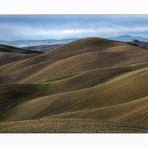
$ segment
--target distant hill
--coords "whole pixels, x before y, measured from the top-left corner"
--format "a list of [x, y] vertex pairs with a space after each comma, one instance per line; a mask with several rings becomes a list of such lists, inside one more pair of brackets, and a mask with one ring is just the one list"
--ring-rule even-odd
[[35, 46], [42, 45], [52, 45], [61, 44], [65, 44], [73, 41], [77, 39], [74, 38], [70, 38], [72, 39], [63, 39], [59, 40], [53, 39], [39, 40], [23, 40], [9, 41], [2, 41], [1, 39], [0, 44], [4, 44], [12, 46], [21, 47]]
[[123, 41], [128, 42], [126, 41], [136, 40], [148, 42], [148, 38], [139, 37], [137, 36], [126, 35], [122, 35], [120, 36], [113, 37], [109, 38], [112, 40]]
[[54, 45], [42, 45], [32, 46], [24, 47], [22, 48], [28, 50], [37, 51], [46, 52], [52, 49], [58, 48], [59, 47], [63, 45], [61, 44], [56, 44]]

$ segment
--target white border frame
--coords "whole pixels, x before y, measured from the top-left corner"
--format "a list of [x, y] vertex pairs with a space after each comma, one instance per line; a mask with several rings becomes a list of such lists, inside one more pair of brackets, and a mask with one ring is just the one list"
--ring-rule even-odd
[[[148, 14], [148, 0], [4, 0], [0, 0], [0, 14]], [[147, 134], [118, 134], [79, 134], [50, 134], [35, 134], [37, 135], [29, 134], [0, 134], [0, 146], [5, 148], [9, 147], [22, 148], [30, 147], [31, 148], [35, 147], [37, 148], [44, 147], [44, 148], [48, 147], [54, 148], [58, 147], [58, 148], [62, 147], [67, 148], [74, 148], [78, 147], [83, 148], [121, 148], [132, 147], [137, 148], [141, 147], [144, 148], [148, 148]]]
[[0, 0], [0, 14], [148, 14], [148, 0], [4, 0]]

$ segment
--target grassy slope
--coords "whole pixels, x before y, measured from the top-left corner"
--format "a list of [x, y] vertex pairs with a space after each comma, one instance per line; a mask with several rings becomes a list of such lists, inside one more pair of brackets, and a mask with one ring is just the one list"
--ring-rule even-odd
[[130, 72], [124, 75], [122, 75], [107, 82], [100, 85], [96, 85], [96, 86], [80, 90], [61, 93], [42, 97], [28, 101], [27, 101], [18, 107], [14, 112], [12, 111], [6, 119], [7, 120], [18, 120], [31, 119], [40, 117], [48, 115], [49, 116], [56, 114], [64, 113], [65, 112], [82, 111], [100, 108], [101, 107], [107, 107], [112, 105], [116, 105], [127, 102], [135, 100], [139, 98], [142, 98], [148, 95], [148, 93], [147, 89], [148, 85], [146, 82], [148, 78], [147, 76], [148, 74], [148, 69], [146, 68], [142, 68], [144, 69], [137, 70], [133, 72]]
[[16, 62], [21, 60], [30, 58], [35, 56], [38, 54], [29, 54], [15, 53], [16, 54], [12, 53], [1, 52], [0, 57], [0, 66], [14, 62]]
[[0, 50], [1, 52], [14, 53], [26, 54], [39, 53], [43, 53], [41, 52], [28, 50], [25, 50], [21, 48], [11, 46], [7, 45], [0, 44]]
[[[26, 83], [36, 83], [40, 82], [59, 78], [81, 73], [96, 68], [100, 68], [116, 66], [123, 66], [128, 65], [134, 63], [139, 63], [146, 62], [148, 58], [148, 51], [125, 43], [116, 42], [95, 38], [91, 38], [89, 39], [84, 39], [65, 45], [47, 53], [34, 57], [17, 62], [8, 64], [0, 67], [0, 80], [5, 78], [5, 83], [19, 83], [17, 82]], [[4, 83], [1, 80], [0, 83]]]
[[[32, 51], [26, 50], [19, 48], [11, 46], [5, 45], [0, 44], [0, 66], [9, 64], [10, 63], [16, 62], [19, 61], [30, 58], [30, 57], [34, 57], [40, 54], [41, 52]], [[2, 71], [3, 73], [3, 70]]]
[[[8, 131], [39, 132], [43, 130], [36, 130], [44, 124], [44, 132], [63, 132], [74, 131], [85, 132], [99, 132], [102, 130], [103, 132], [112, 131], [140, 131], [144, 132], [145, 130], [137, 126], [140, 124], [148, 124], [147, 110], [148, 94], [147, 90], [148, 86], [147, 82], [148, 76], [148, 51], [139, 47], [137, 47], [127, 43], [117, 42], [107, 40], [99, 38], [85, 38], [60, 47], [49, 52], [15, 62], [9, 63], [0, 67], [0, 83], [4, 84], [8, 83], [5, 90], [3, 85], [1, 85], [1, 93], [0, 104], [1, 104], [3, 113], [2, 120], [4, 121], [27, 120], [31, 120], [29, 121], [6, 123], [0, 124], [0, 131], [7, 131], [7, 125], [12, 124], [13, 128], [11, 130], [8, 125]], [[136, 127], [130, 124], [131, 125], [124, 124], [120, 127], [117, 122], [137, 123]], [[86, 121], [86, 129], [82, 129], [82, 121]], [[114, 121], [115, 122], [109, 124], [109, 127], [105, 127], [109, 120]], [[94, 125], [94, 129], [88, 128], [92, 123]], [[69, 118], [73, 118], [73, 125], [69, 119]], [[31, 130], [28, 126], [30, 123], [35, 125], [31, 125]], [[52, 124], [56, 124], [58, 127], [54, 128]], [[8, 84], [10, 83], [23, 83], [21, 84]], [[32, 85], [26, 83], [38, 83]], [[45, 118], [42, 120], [36, 120], [39, 118]], [[80, 126], [76, 126], [76, 123], [80, 123]], [[102, 128], [97, 126], [99, 124], [101, 124]], [[58, 125], [61, 121], [62, 126]], [[102, 120], [106, 121], [102, 124]], [[43, 122], [47, 120], [46, 124]], [[3, 107], [6, 104], [4, 108]]]
[[148, 131], [148, 127], [146, 126], [142, 126], [134, 124], [125, 123], [115, 122], [109, 122], [111, 121], [105, 122], [96, 120], [84, 119], [45, 119], [43, 120], [32, 120], [13, 122], [5, 123], [1, 123], [0, 126], [0, 132], [3, 133], [47, 133], [91, 133], [99, 133], [97, 132], [104, 133], [119, 133], [123, 132], [132, 133], [147, 133]]
[[0, 116], [1, 114], [0, 118], [2, 118], [8, 110], [12, 108], [13, 107], [14, 107], [23, 101], [27, 101], [26, 100], [34, 98], [39, 96], [43, 93], [44, 89], [43, 91], [44, 88], [39, 85], [23, 84], [9, 84], [5, 85], [1, 85], [0, 88]]

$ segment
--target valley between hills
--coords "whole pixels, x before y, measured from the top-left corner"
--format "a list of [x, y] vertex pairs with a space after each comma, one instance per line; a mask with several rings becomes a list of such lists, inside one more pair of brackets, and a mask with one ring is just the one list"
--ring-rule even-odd
[[77, 40], [63, 45], [60, 45], [45, 52], [27, 50], [10, 46], [0, 45], [0, 133], [147, 133], [148, 131], [148, 47], [137, 44], [136, 43], [115, 41], [101, 38], [92, 37]]

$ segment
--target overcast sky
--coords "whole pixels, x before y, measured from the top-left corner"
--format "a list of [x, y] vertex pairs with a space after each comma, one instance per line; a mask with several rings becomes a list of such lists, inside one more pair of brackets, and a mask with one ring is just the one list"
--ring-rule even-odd
[[104, 37], [112, 37], [120, 35], [124, 35], [126, 34], [135, 36], [148, 37], [148, 15], [27, 15], [0, 15], [0, 40], [19, 40], [32, 39], [36, 40], [45, 39], [54, 39], [73, 38], [77, 38], [93, 36]]

